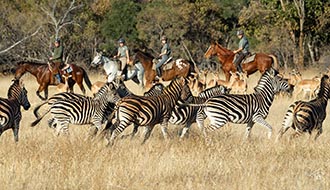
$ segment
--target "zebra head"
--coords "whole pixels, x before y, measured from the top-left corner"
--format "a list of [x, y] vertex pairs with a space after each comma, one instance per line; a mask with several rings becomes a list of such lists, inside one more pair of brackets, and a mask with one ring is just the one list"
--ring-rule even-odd
[[186, 79], [185, 78], [185, 83], [183, 87], [182, 88], [181, 94], [180, 96], [180, 100], [186, 103], [192, 103], [194, 99], [193, 96], [193, 95], [188, 85], [188, 83]]
[[107, 102], [113, 103], [117, 102], [120, 98], [120, 97], [114, 84], [115, 83], [109, 82], [108, 82], [95, 94], [94, 99], [95, 100], [103, 99]]
[[24, 86], [23, 81], [19, 79], [13, 79], [13, 82], [8, 91], [8, 99], [14, 98], [18, 100], [19, 104], [23, 106], [24, 110], [28, 110], [30, 107], [30, 103], [27, 96], [27, 91]]
[[285, 80], [282, 75], [280, 75], [278, 71], [272, 68], [268, 69], [267, 71], [272, 81], [272, 85], [274, 93], [277, 93], [283, 91], [289, 92], [292, 88], [292, 84], [291, 86], [286, 78]]

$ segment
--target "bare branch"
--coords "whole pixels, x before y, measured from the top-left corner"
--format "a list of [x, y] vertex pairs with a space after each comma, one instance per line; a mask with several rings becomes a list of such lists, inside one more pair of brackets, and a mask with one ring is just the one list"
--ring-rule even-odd
[[40, 25], [39, 28], [33, 33], [28, 36], [27, 36], [16, 42], [14, 44], [7, 48], [1, 51], [0, 50], [0, 54], [3, 54], [7, 52], [24, 41], [27, 39], [32, 37], [36, 35], [42, 27]]

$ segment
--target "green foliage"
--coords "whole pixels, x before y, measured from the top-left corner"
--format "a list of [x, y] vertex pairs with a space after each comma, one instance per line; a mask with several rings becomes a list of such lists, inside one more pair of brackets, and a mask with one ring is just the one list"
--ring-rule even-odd
[[105, 18], [101, 24], [101, 33], [105, 38], [105, 42], [106, 44], [104, 48], [108, 49], [112, 49], [116, 44], [117, 40], [121, 37], [125, 38], [129, 42], [134, 43], [137, 39], [138, 33], [135, 27], [137, 22], [136, 17], [141, 9], [139, 4], [129, 0], [117, 0], [113, 2], [110, 10], [105, 16]]

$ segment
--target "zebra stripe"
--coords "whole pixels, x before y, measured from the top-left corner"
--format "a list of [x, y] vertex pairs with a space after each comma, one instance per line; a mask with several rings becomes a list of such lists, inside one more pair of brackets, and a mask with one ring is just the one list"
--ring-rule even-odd
[[59, 126], [57, 128], [57, 133], [63, 131], [68, 133], [68, 125], [69, 123], [81, 125], [88, 124], [92, 124], [96, 127], [92, 133], [94, 136], [100, 128], [104, 117], [104, 113], [109, 103], [113, 103], [119, 100], [116, 89], [112, 83], [107, 83], [96, 93], [94, 98], [90, 98], [65, 100], [59, 100], [52, 104], [50, 108], [46, 113], [31, 124], [31, 126], [35, 126], [50, 110], [52, 116]]
[[27, 95], [27, 91], [24, 86], [22, 82], [18, 79], [14, 79], [12, 84], [9, 88], [7, 93], [8, 99], [2, 98], [0, 98], [0, 136], [6, 130], [11, 128], [13, 130], [14, 136], [15, 141], [18, 142], [18, 136], [19, 126], [22, 116], [20, 108], [21, 105], [26, 110], [30, 109], [30, 104]]
[[117, 104], [116, 119], [117, 121], [116, 128], [113, 128], [110, 134], [112, 134], [109, 140], [109, 144], [112, 145], [116, 137], [126, 128], [132, 123], [134, 124], [134, 129], [137, 130], [138, 126], [147, 126], [147, 130], [144, 139], [143, 143], [148, 139], [155, 125], [160, 123], [162, 127], [163, 136], [167, 137], [167, 127], [171, 112], [176, 103], [180, 98], [184, 99], [182, 94], [188, 94], [189, 88], [185, 79], [181, 77], [181, 78], [173, 80], [168, 87], [166, 87], [161, 95], [148, 97], [140, 96], [130, 96], [122, 98]]
[[278, 73], [277, 71], [271, 68], [264, 73], [260, 79], [257, 86], [254, 88], [255, 92], [251, 94], [244, 95], [238, 94], [228, 94], [222, 95], [208, 99], [204, 104], [196, 106], [204, 106], [204, 111], [211, 123], [207, 127], [208, 129], [213, 130], [221, 127], [228, 122], [243, 124], [247, 123], [246, 134], [245, 138], [249, 138], [251, 130], [254, 124], [257, 123], [265, 127], [269, 130], [268, 135], [269, 139], [271, 136], [272, 128], [265, 120], [268, 114], [271, 105], [274, 99], [274, 95], [278, 92], [288, 90], [290, 89], [290, 84], [289, 86], [288, 81], [277, 75]]
[[[199, 128], [202, 130], [204, 126], [204, 120], [206, 117], [202, 107], [182, 106], [181, 106], [179, 102], [179, 106], [174, 107], [173, 111], [172, 111], [170, 120], [168, 121], [172, 124], [177, 125], [184, 125], [184, 127], [182, 130], [180, 137], [183, 138], [188, 131], [192, 123], [197, 122]], [[226, 87], [222, 86], [215, 86], [215, 87], [202, 91], [198, 96], [198, 98], [192, 95], [187, 99], [191, 98], [190, 102], [188, 99], [189, 104], [190, 103], [199, 104], [203, 103], [208, 99], [212, 97], [227, 93], [228, 93], [228, 91]]]
[[294, 136], [300, 136], [303, 132], [307, 132], [311, 134], [313, 130], [317, 130], [317, 134], [315, 136], [315, 140], [321, 135], [323, 130], [322, 125], [326, 117], [326, 109], [328, 100], [330, 97], [330, 81], [329, 76], [325, 75], [321, 78], [320, 90], [316, 98], [312, 100], [307, 102], [303, 101], [297, 101], [290, 105], [288, 110], [284, 118], [281, 130], [280, 129], [277, 139], [278, 141], [286, 131], [291, 127], [295, 130]]

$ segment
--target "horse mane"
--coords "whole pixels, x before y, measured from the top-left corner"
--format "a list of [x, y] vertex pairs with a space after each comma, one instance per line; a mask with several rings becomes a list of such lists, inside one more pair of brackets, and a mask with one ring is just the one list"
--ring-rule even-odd
[[23, 60], [18, 62], [15, 64], [20, 65], [24, 64], [37, 65], [38, 66], [48, 64], [45, 62], [38, 62], [30, 60]]
[[134, 49], [133, 52], [136, 53], [140, 53], [141, 54], [145, 57], [147, 57], [151, 59], [154, 59], [154, 57], [151, 53], [145, 52], [141, 50], [137, 49]]
[[321, 78], [320, 87], [319, 87], [320, 89], [317, 95], [317, 98], [321, 98], [324, 94], [325, 93], [326, 81], [327, 80], [329, 79], [329, 76], [325, 75]]

